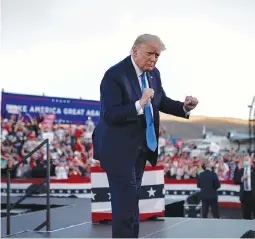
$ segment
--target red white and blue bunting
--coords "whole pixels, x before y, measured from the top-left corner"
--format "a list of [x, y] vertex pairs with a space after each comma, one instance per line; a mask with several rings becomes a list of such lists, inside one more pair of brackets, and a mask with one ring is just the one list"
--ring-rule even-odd
[[[154, 216], [164, 216], [165, 206], [164, 174], [163, 167], [146, 167], [144, 172], [142, 184], [141, 188], [141, 192], [139, 204], [140, 217], [141, 221]], [[91, 203], [92, 207], [92, 221], [95, 222], [103, 220], [111, 220], [111, 195], [109, 190], [109, 186], [106, 173], [100, 167], [96, 167], [92, 169], [91, 176], [91, 191], [92, 199]]]
[[[153, 170], [149, 167], [145, 167], [147, 168], [144, 175], [141, 191], [141, 206], [147, 200], [157, 202], [157, 206], [163, 204], [164, 199], [185, 200], [190, 195], [200, 190], [197, 187], [195, 179], [182, 180], [170, 179], [164, 179], [162, 175], [160, 167], [152, 168], [156, 170]], [[108, 182], [103, 172], [94, 174], [92, 171], [91, 178], [71, 178], [64, 180], [52, 179], [51, 181], [50, 190], [51, 196], [60, 197], [66, 197], [75, 196], [81, 198], [92, 198], [92, 203], [106, 203], [110, 205], [110, 197], [108, 189]], [[218, 191], [219, 197], [219, 202], [225, 204], [239, 204], [239, 192], [240, 188], [239, 185], [235, 185], [232, 181], [221, 181], [221, 187]], [[27, 188], [33, 184], [37, 184], [42, 182], [42, 179], [13, 179], [11, 182], [11, 195], [16, 196], [21, 196], [25, 194]], [[6, 179], [1, 178], [1, 195], [6, 196]], [[42, 194], [43, 197], [46, 194]]]

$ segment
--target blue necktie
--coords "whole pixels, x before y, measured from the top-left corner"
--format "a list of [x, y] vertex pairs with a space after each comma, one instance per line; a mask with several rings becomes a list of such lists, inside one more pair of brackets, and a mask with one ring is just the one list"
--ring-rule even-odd
[[[149, 104], [146, 104], [144, 109], [146, 121], [146, 126], [147, 124], [146, 131], [146, 136], [147, 144], [148, 148], [154, 152], [156, 150], [157, 146], [157, 140], [156, 138], [154, 124], [151, 109]], [[141, 78], [142, 86], [142, 91], [146, 88], [146, 84], [145, 77], [146, 73], [144, 71]]]

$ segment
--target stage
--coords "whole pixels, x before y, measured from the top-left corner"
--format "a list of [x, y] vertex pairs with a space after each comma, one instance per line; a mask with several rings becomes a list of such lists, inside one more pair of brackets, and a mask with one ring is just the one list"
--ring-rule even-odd
[[[92, 224], [91, 219], [91, 208], [90, 199], [82, 198], [51, 198], [51, 205], [59, 205], [61, 206], [51, 209], [51, 232], [46, 232], [44, 228], [39, 232], [34, 232], [33, 229], [35, 228], [45, 220], [46, 216], [45, 210], [38, 211], [16, 215], [11, 217], [11, 235], [8, 237], [17, 238], [83, 238], [87, 237], [94, 238], [107, 238], [111, 237], [111, 224]], [[173, 238], [202, 238], [240, 238], [244, 232], [251, 229], [255, 230], [255, 221], [228, 219], [211, 219], [189, 218], [182, 218], [178, 217], [174, 218], [165, 217], [154, 221], [142, 221], [140, 227], [140, 238], [164, 238], [168, 237]], [[28, 198], [21, 204], [45, 205], [46, 199], [41, 197], [34, 197]], [[2, 237], [6, 236], [6, 217], [1, 218]], [[13, 203], [19, 197], [11, 197]], [[2, 197], [2, 203], [6, 203], [6, 198]]]

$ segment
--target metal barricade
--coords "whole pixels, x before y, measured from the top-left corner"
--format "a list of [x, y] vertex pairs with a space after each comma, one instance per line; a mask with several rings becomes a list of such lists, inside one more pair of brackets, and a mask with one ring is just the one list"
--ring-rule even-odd
[[38, 184], [38, 189], [39, 189], [46, 183], [47, 187], [47, 191], [46, 202], [47, 206], [46, 211], [46, 219], [44, 222], [34, 229], [34, 231], [38, 231], [44, 227], [45, 225], [47, 231], [50, 231], [51, 226], [50, 219], [50, 167], [49, 144], [49, 140], [45, 139], [43, 142], [38, 145], [35, 149], [30, 152], [18, 163], [12, 168], [7, 169], [7, 222], [6, 228], [7, 230], [7, 235], [11, 235], [11, 220], [10, 213], [12, 209], [23, 201], [34, 192], [29, 191], [15, 203], [11, 206], [10, 199], [10, 195], [11, 189], [10, 191], [11, 179], [11, 172], [16, 170], [22, 163], [26, 162], [27, 158], [28, 158], [38, 150], [46, 144], [47, 162], [47, 171], [45, 180], [40, 184]]

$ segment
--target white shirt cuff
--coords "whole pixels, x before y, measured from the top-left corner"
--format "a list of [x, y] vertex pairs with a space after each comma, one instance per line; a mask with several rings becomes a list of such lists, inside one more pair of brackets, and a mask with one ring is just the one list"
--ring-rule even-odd
[[139, 100], [135, 102], [136, 112], [137, 110], [137, 115], [140, 115], [144, 113], [143, 110], [143, 109], [140, 104], [139, 101]]
[[186, 111], [184, 106], [183, 105], [183, 109], [186, 116], [190, 115], [190, 111]]

